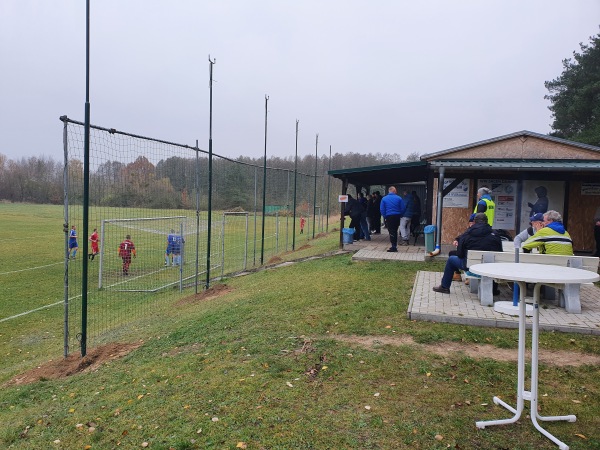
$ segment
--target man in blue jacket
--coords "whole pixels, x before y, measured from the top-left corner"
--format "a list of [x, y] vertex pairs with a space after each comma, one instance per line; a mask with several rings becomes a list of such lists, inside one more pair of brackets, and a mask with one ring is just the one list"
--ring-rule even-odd
[[406, 189], [403, 193], [403, 200], [405, 204], [405, 210], [401, 217], [400, 224], [400, 230], [402, 241], [402, 245], [408, 245], [409, 243], [412, 217], [414, 213], [414, 200], [411, 193], [410, 194]]
[[398, 195], [395, 187], [391, 186], [388, 191], [388, 194], [381, 199], [380, 208], [381, 215], [384, 217], [385, 223], [389, 233], [390, 238], [391, 248], [386, 251], [390, 252], [397, 252], [398, 230], [400, 223], [401, 216], [404, 214], [406, 208], [403, 199]]

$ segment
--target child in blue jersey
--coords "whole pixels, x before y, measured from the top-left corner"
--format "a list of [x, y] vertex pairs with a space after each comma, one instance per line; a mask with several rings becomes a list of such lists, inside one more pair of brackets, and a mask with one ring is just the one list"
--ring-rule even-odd
[[71, 228], [69, 235], [69, 239], [68, 244], [70, 256], [71, 259], [75, 259], [78, 248], [77, 236], [76, 227], [74, 224]]
[[174, 261], [172, 256], [173, 254], [173, 248], [175, 244], [176, 240], [175, 230], [171, 229], [169, 234], [167, 238], [167, 247], [165, 253], [165, 266], [174, 265], [175, 265], [175, 261]]
[[173, 243], [171, 248], [172, 252], [173, 260], [173, 265], [176, 266], [180, 266], [181, 264], [181, 259], [182, 245], [184, 242], [182, 236], [178, 235], [174, 235]]

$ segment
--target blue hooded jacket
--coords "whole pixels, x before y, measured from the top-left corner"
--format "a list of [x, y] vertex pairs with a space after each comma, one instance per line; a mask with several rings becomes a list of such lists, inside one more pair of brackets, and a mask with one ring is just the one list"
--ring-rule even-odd
[[403, 200], [400, 196], [395, 193], [389, 193], [382, 198], [380, 205], [380, 211], [383, 217], [385, 218], [392, 215], [401, 215], [405, 212], [406, 207]]
[[414, 213], [414, 199], [411, 193], [407, 193], [407, 195], [403, 197], [403, 198], [405, 205], [405, 210], [403, 214], [401, 215], [404, 217], [412, 218], [412, 217]]
[[564, 226], [561, 222], [551, 222], [547, 224], [546, 227], [550, 228], [558, 233], [563, 234], [564, 234], [566, 230]]

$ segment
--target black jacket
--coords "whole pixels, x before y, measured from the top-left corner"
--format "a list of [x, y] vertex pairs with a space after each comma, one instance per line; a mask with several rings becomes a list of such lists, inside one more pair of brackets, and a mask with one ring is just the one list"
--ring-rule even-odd
[[491, 227], [487, 224], [480, 223], [476, 223], [458, 238], [457, 254], [456, 255], [460, 258], [467, 258], [467, 250], [503, 251], [502, 242], [499, 236], [494, 233]]
[[353, 220], [360, 220], [361, 216], [367, 214], [364, 208], [358, 200], [350, 196], [349, 196], [347, 204], [344, 213], [345, 215], [349, 215]]

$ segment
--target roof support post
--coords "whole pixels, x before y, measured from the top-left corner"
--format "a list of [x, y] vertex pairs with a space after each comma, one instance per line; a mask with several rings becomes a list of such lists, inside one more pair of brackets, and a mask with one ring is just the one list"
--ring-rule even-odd
[[437, 191], [438, 195], [437, 202], [436, 225], [436, 246], [434, 252], [431, 252], [436, 255], [440, 253], [441, 249], [441, 235], [442, 219], [443, 197], [443, 192], [445, 169], [444, 167], [440, 167], [439, 171], [438, 182], [438, 189]]
[[[340, 202], [340, 230], [339, 234], [340, 244], [340, 249], [343, 249], [343, 238], [344, 218], [345, 204], [344, 202]], [[348, 182], [347, 178], [343, 178], [342, 181], [342, 195], [346, 195], [347, 194]]]

